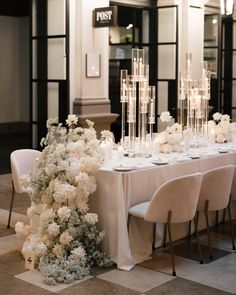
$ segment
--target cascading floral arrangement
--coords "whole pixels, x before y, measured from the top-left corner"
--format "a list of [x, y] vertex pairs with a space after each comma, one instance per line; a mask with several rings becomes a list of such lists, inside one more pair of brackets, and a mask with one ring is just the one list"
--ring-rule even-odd
[[231, 137], [230, 130], [230, 116], [226, 114], [222, 114], [218, 112], [217, 112], [213, 114], [213, 120], [208, 121], [208, 135], [209, 139], [211, 142], [222, 143], [230, 141]]
[[87, 120], [88, 128], [77, 127], [78, 118], [74, 115], [69, 115], [66, 121], [68, 128], [62, 126], [62, 123], [58, 124], [56, 119], [48, 119], [47, 124], [48, 132], [46, 138], [42, 139], [41, 144], [45, 147], [40, 157], [37, 161], [36, 168], [32, 175], [24, 176], [21, 180], [31, 198], [32, 206], [27, 210], [27, 214], [31, 220], [38, 214], [39, 216], [39, 228], [38, 233], [34, 233], [29, 225], [18, 222], [15, 227], [16, 232], [19, 238], [26, 239], [22, 251], [23, 255], [30, 251], [34, 253], [39, 263], [38, 268], [42, 274], [43, 282], [47, 284], [55, 284], [59, 282], [69, 283], [84, 276], [88, 275], [92, 266], [110, 266], [112, 263], [109, 256], [99, 250], [98, 245], [104, 236], [104, 232], [100, 232], [96, 225], [98, 218], [97, 214], [89, 212], [89, 195], [96, 190], [96, 181], [93, 175], [99, 168], [103, 162], [104, 156], [91, 121]]

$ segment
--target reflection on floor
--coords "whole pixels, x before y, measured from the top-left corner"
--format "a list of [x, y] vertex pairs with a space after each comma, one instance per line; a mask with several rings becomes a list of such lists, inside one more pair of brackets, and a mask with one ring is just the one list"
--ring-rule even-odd
[[[175, 250], [175, 254], [177, 277], [171, 276], [171, 265], [170, 256], [167, 249], [158, 249], [153, 252], [152, 259], [138, 265], [128, 272], [118, 270], [114, 267], [107, 269], [93, 269], [90, 277], [78, 282], [74, 285], [58, 286], [55, 288], [49, 287], [36, 282], [37, 273], [26, 272], [23, 259], [20, 252], [21, 243], [17, 239], [12, 228], [6, 229], [8, 211], [6, 210], [10, 200], [10, 174], [6, 175], [0, 175], [0, 287], [0, 294], [23, 295], [28, 295], [32, 294], [39, 295], [53, 294], [55, 293], [64, 295], [77, 294], [85, 295], [90, 294], [108, 295], [112, 294], [129, 295], [138, 294], [155, 295], [153, 294], [172, 295], [217, 295], [236, 294], [236, 253], [232, 251], [231, 240], [227, 230], [228, 226], [228, 222], [218, 227], [218, 233], [214, 227], [212, 232], [214, 252], [213, 253], [214, 259], [209, 261], [204, 247], [204, 257], [207, 262], [202, 265], [198, 262], [197, 248], [193, 237], [191, 241], [183, 240], [176, 242]], [[29, 205], [29, 201], [27, 195], [19, 196], [16, 197], [16, 204], [13, 211], [12, 227], [17, 220], [25, 220], [26, 209]], [[201, 235], [201, 245], [207, 245], [207, 237], [204, 231]], [[235, 233], [236, 231], [236, 225], [234, 224]]]

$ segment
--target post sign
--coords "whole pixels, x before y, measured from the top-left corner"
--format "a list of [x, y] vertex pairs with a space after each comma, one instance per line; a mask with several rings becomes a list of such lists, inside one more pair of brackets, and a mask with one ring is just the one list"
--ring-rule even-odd
[[99, 27], [103, 27], [116, 26], [117, 24], [117, 6], [112, 6], [108, 7], [96, 8], [93, 12], [93, 26], [98, 28]]

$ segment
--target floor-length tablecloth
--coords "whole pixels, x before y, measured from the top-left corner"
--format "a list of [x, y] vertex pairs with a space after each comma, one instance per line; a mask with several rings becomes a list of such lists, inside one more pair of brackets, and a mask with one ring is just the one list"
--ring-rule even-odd
[[[174, 163], [163, 166], [156, 166], [146, 169], [141, 169], [123, 173], [114, 171], [109, 171], [102, 169], [96, 174], [97, 186], [97, 191], [90, 197], [90, 207], [91, 211], [97, 212], [99, 216], [99, 224], [100, 228], [105, 230], [106, 234], [102, 243], [102, 248], [110, 254], [113, 261], [117, 263], [117, 267], [124, 270], [129, 270], [137, 263], [139, 263], [147, 259], [151, 253], [152, 232], [152, 228], [151, 224], [134, 217], [131, 218], [129, 234], [127, 228], [128, 209], [132, 206], [138, 203], [150, 200], [153, 194], [160, 185], [172, 178], [197, 172], [203, 172], [218, 167], [231, 164], [236, 165], [236, 151], [228, 153], [210, 156], [196, 160], [190, 160], [178, 163]], [[181, 237], [187, 234], [187, 225], [176, 225], [174, 232], [174, 239]], [[157, 245], [161, 245], [162, 239], [162, 225], [157, 228]]]

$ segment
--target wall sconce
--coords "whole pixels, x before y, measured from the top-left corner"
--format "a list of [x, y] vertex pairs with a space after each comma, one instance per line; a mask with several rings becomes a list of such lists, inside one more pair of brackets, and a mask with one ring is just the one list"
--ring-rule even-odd
[[233, 8], [234, 4], [233, 2], [235, 1], [231, 0], [220, 0], [220, 4], [221, 14], [225, 15], [229, 15], [228, 16], [233, 14]]

